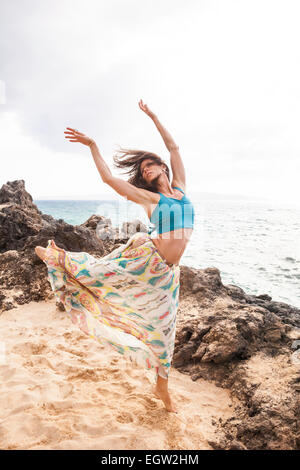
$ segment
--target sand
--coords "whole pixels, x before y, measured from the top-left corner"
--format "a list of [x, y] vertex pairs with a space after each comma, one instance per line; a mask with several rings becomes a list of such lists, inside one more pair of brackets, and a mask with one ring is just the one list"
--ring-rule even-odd
[[45, 302], [33, 302], [2, 313], [0, 320], [0, 449], [7, 449], [155, 449], [212, 449], [208, 442], [216, 439], [214, 422], [231, 417], [237, 400], [231, 398], [228, 391], [202, 379], [194, 383], [190, 377], [171, 368], [169, 383], [169, 390], [179, 410], [178, 414], [170, 413], [165, 410], [163, 403], [152, 395], [151, 387], [155, 379], [154, 371], [147, 371], [125, 359], [119, 354], [86, 335], [73, 323], [66, 313], [56, 309], [55, 299]]

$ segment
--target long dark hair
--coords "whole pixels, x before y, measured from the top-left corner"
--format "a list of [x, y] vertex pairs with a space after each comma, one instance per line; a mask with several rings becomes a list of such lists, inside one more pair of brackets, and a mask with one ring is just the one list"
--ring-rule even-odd
[[114, 163], [114, 167], [122, 169], [126, 169], [125, 173], [129, 175], [129, 179], [127, 181], [136, 187], [146, 189], [154, 192], [158, 192], [156, 185], [156, 181], [150, 184], [145, 181], [142, 175], [140, 168], [142, 161], [146, 159], [150, 159], [156, 163], [165, 166], [166, 174], [169, 181], [170, 181], [170, 172], [168, 166], [161, 157], [154, 153], [148, 151], [142, 150], [126, 149], [119, 146], [120, 150], [116, 151], [122, 155], [115, 154], [113, 157]]

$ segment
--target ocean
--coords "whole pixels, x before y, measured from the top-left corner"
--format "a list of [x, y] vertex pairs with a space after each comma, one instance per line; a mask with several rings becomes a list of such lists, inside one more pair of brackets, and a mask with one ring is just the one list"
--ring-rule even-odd
[[[195, 229], [180, 263], [195, 268], [217, 267], [220, 271], [223, 284], [233, 284], [242, 288], [246, 293], [256, 295], [268, 293], [274, 301], [283, 301], [300, 309], [300, 208], [257, 200], [218, 199], [204, 199], [198, 202], [193, 201], [195, 209]], [[120, 200], [33, 200], [42, 212], [75, 225], [83, 223], [94, 213], [110, 218], [113, 226], [120, 227], [124, 221], [140, 220], [149, 227], [149, 221], [142, 207], [130, 201]]]

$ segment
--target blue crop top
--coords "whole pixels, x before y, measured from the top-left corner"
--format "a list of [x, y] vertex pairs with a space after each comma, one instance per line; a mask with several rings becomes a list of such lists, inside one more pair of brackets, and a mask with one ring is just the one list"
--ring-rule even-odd
[[177, 187], [173, 187], [183, 193], [184, 195], [180, 200], [175, 198], [167, 197], [160, 193], [160, 200], [151, 214], [150, 221], [154, 226], [147, 232], [149, 234], [156, 230], [158, 234], [171, 231], [182, 228], [194, 228], [194, 208], [192, 203], [186, 196], [183, 190]]

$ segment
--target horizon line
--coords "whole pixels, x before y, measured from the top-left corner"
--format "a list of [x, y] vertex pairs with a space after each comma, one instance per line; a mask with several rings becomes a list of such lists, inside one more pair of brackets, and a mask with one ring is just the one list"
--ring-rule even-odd
[[[76, 196], [72, 195], [68, 196], [62, 196], [58, 195], [54, 196], [40, 196], [32, 199], [35, 200], [92, 200], [96, 201], [97, 200], [114, 200], [123, 199], [125, 196], [117, 195], [108, 195], [103, 193], [98, 195]], [[248, 195], [236, 193], [227, 193], [205, 192], [199, 192], [189, 191], [189, 194], [193, 194], [195, 196], [208, 196], [231, 197], [247, 199], [266, 200], [271, 200], [265, 196], [260, 196]]]

